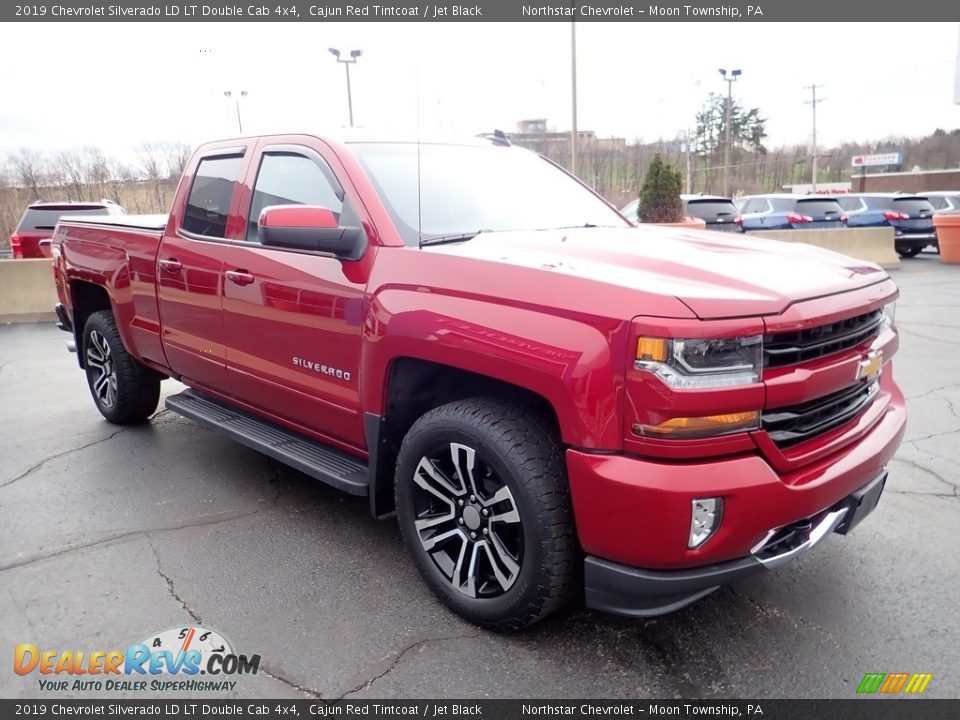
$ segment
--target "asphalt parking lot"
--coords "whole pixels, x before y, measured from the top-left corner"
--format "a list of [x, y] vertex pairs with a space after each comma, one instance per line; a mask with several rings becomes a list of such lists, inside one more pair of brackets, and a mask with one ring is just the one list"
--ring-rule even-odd
[[[262, 654], [262, 672], [239, 680], [233, 695], [244, 697], [373, 697], [554, 698], [575, 697], [853, 697], [864, 672], [932, 672], [927, 697], [960, 696], [960, 632], [957, 627], [960, 532], [960, 271], [925, 253], [892, 272], [902, 291], [897, 318], [902, 340], [894, 371], [910, 402], [907, 440], [892, 464], [889, 482], [875, 514], [848, 537], [838, 536], [787, 568], [733, 585], [674, 615], [652, 620], [619, 619], [573, 606], [524, 634], [503, 637], [474, 627], [446, 611], [425, 588], [404, 552], [396, 523], [371, 520], [366, 501], [339, 493], [175, 415], [160, 411], [149, 425], [125, 428], [108, 425], [96, 411], [74, 357], [64, 350], [65, 335], [51, 325], [0, 326], [0, 654], [0, 697], [40, 697], [36, 677], [15, 676], [9, 665], [15, 644], [28, 642], [50, 649], [121, 649], [162, 629], [193, 623], [220, 630], [241, 652]], [[163, 393], [177, 393], [181, 386], [169, 381]]]

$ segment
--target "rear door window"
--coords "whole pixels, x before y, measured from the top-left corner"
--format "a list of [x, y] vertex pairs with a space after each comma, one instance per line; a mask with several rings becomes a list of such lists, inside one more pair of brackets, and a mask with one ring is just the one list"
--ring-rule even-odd
[[226, 237], [226, 225], [231, 201], [237, 182], [242, 162], [242, 155], [209, 157], [201, 160], [195, 173], [181, 226], [184, 231], [205, 237], [222, 238]]

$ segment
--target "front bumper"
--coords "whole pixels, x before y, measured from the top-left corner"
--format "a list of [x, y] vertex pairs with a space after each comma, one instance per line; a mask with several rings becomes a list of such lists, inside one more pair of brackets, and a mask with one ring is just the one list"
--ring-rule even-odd
[[[882, 476], [902, 439], [907, 421], [904, 397], [888, 372], [881, 375], [881, 390], [869, 412], [796, 451], [803, 462], [784, 464], [763, 450], [715, 458], [681, 462], [618, 454], [600, 454], [571, 449], [565, 454], [579, 540], [588, 558], [586, 568], [588, 602], [594, 607], [634, 614], [656, 614], [680, 607], [711, 591], [718, 585], [765, 568], [757, 554], [775, 531], [806, 521], [812, 530], [829, 513], [851, 505], [863, 490]], [[723, 520], [711, 537], [695, 549], [688, 548], [692, 499], [723, 497]], [[845, 514], [837, 526], [842, 532], [852, 526], [851, 517]], [[818, 543], [829, 531], [818, 532]]]
[[647, 570], [632, 567], [590, 556], [585, 560], [585, 598], [588, 607], [607, 612], [638, 617], [657, 616], [677, 610], [711, 593], [724, 584], [779, 567], [807, 553], [835, 532], [846, 534], [875, 509], [888, 475], [885, 471], [840, 502], [811, 518], [807, 518], [782, 528], [772, 529], [764, 540], [756, 546], [748, 557], [685, 570]]

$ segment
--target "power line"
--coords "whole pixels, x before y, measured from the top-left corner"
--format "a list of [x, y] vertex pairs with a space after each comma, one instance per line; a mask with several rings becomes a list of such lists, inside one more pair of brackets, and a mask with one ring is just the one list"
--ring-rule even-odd
[[817, 163], [818, 151], [816, 131], [816, 112], [817, 104], [824, 101], [826, 98], [817, 98], [817, 89], [825, 86], [814, 84], [803, 88], [810, 90], [812, 94], [812, 99], [804, 102], [812, 107], [812, 119], [813, 123], [812, 132], [812, 174], [811, 178], [812, 192], [816, 192], [817, 186]]

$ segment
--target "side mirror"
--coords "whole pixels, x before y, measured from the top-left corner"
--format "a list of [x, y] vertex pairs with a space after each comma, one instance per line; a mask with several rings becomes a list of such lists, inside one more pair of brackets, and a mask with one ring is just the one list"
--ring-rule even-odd
[[258, 236], [263, 246], [327, 253], [344, 260], [360, 260], [367, 248], [367, 237], [361, 227], [340, 227], [332, 211], [321, 206], [293, 205], [278, 205], [265, 207], [258, 218]]

